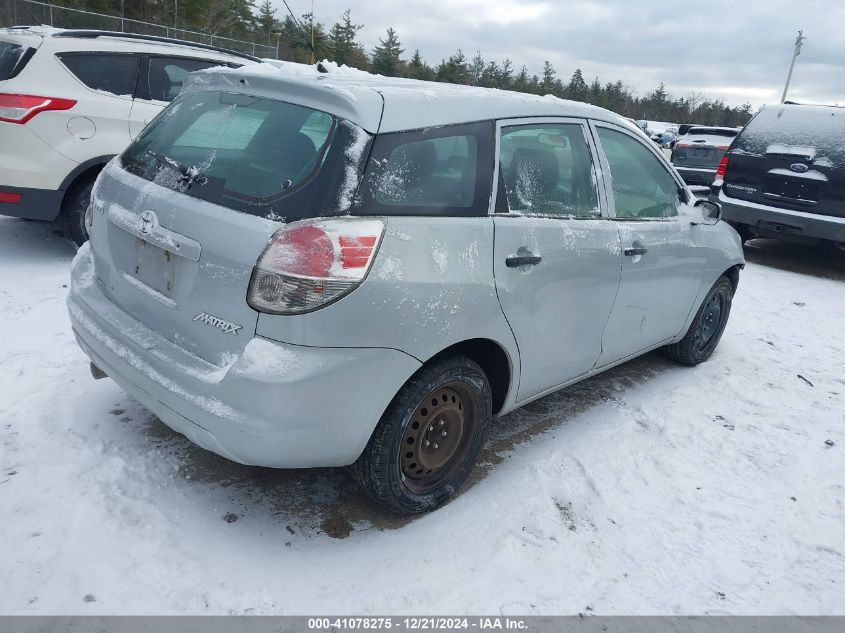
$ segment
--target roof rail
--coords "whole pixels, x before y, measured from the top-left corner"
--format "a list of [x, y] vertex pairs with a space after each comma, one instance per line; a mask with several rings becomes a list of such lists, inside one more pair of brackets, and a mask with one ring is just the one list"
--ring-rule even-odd
[[174, 44], [219, 52], [256, 62], [260, 62], [260, 59], [252, 55], [216, 46], [171, 38], [122, 32], [95, 30], [66, 30], [52, 34], [53, 37], [84, 38], [111, 37]]

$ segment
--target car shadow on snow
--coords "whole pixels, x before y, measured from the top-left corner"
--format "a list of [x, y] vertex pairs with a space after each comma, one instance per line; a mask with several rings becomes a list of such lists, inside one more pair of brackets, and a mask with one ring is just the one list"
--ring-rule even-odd
[[23, 265], [39, 265], [52, 260], [66, 260], [69, 264], [75, 253], [75, 246], [63, 236], [56, 223], [24, 220], [18, 218], [0, 217], [0, 251], [5, 259]]
[[[386, 512], [361, 492], [345, 470], [327, 468], [296, 470], [284, 470], [245, 466], [232, 462], [200, 448], [167, 427], [149, 413], [146, 434], [171, 446], [177, 453], [182, 464], [181, 472], [183, 479], [224, 488], [229, 508], [220, 514], [221, 520], [233, 522], [242, 516], [272, 515], [274, 523], [282, 534], [291, 538], [324, 534], [334, 538], [345, 538], [359, 532], [400, 528], [413, 520]], [[618, 399], [620, 394], [636, 384], [646, 382], [666, 371], [683, 370], [658, 352], [649, 354], [541, 399], [493, 421], [487, 442], [476, 467], [459, 495], [469, 490], [508, 458], [508, 454], [520, 444], [536, 439], [544, 433], [563, 429], [569, 420], [597, 405]]]
[[747, 261], [783, 270], [816, 276], [823, 278], [845, 281], [845, 253], [827, 245], [810, 246], [772, 239], [754, 239], [745, 244], [744, 251]]

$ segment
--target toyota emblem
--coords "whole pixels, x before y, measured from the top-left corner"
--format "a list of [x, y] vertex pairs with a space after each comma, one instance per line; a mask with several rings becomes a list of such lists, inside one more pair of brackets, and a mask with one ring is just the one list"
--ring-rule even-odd
[[152, 211], [148, 210], [140, 213], [140, 220], [141, 224], [140, 228], [140, 232], [146, 235], [152, 232], [153, 229], [157, 226], [158, 222], [157, 215]]

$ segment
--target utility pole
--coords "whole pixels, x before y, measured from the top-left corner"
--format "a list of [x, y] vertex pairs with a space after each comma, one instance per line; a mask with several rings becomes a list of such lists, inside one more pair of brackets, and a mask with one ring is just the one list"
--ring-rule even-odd
[[795, 42], [795, 47], [787, 78], [782, 97], [781, 103], [785, 102], [796, 60], [800, 53], [802, 45], [806, 38], [803, 34], [803, 30], [799, 30]]
[[315, 65], [316, 61], [316, 54], [314, 46], [314, 0], [312, 0], [311, 5], [310, 33], [310, 40], [311, 42], [309, 55], [310, 63]]

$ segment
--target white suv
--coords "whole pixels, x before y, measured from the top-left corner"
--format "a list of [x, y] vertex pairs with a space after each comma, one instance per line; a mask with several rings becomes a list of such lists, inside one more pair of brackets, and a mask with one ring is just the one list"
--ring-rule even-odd
[[203, 45], [146, 36], [100, 31], [63, 30], [46, 27], [17, 27], [0, 30], [0, 214], [38, 220], [59, 220], [66, 236], [81, 245], [87, 238], [83, 219], [95, 178], [108, 161], [122, 150], [145, 126], [179, 92], [187, 73], [218, 65], [236, 67], [259, 60], [254, 57]]

